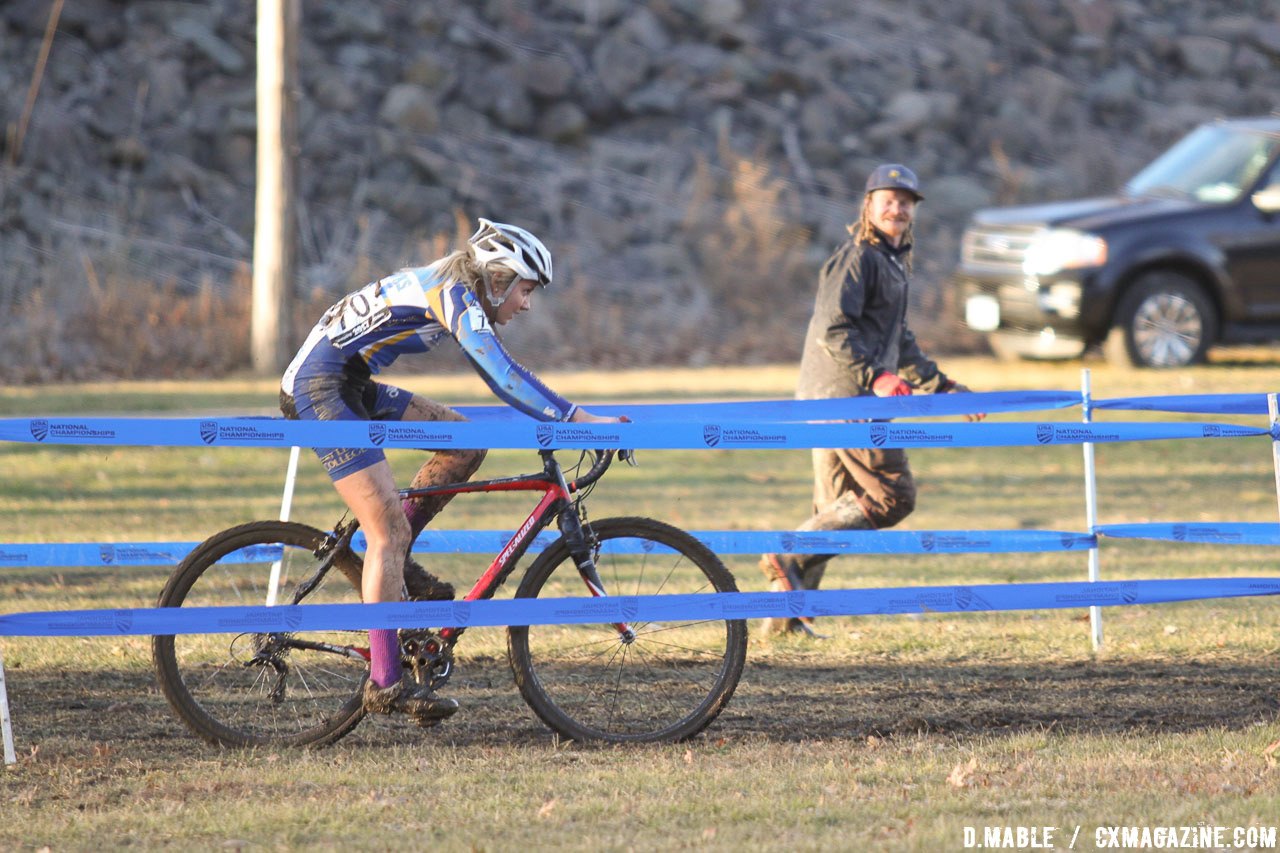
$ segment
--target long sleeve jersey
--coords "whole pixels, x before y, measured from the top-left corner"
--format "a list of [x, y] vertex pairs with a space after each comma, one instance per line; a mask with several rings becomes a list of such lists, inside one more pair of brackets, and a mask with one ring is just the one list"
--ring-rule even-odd
[[291, 395], [296, 382], [321, 376], [368, 376], [379, 373], [403, 354], [428, 352], [446, 335], [456, 341], [474, 368], [499, 398], [526, 414], [542, 420], [570, 420], [576, 407], [544, 385], [533, 373], [514, 360], [498, 338], [476, 297], [465, 284], [442, 277], [435, 265], [403, 270], [366, 286], [344, 297], [325, 312], [284, 374], [281, 388]]

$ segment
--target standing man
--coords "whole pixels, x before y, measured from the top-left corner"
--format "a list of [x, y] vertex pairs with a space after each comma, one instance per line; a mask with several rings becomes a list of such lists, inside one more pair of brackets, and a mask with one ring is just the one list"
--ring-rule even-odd
[[[922, 351], [906, 321], [915, 211], [922, 198], [916, 174], [901, 164], [878, 166], [869, 177], [858, 223], [848, 226], [851, 237], [824, 263], [800, 365], [797, 399], [815, 399], [873, 395], [883, 397], [928, 393], [968, 392], [967, 388], [946, 377]], [[800, 531], [878, 529], [894, 526], [914, 510], [916, 489], [905, 451], [897, 448], [813, 449], [814, 481], [813, 516], [799, 527]], [[818, 588], [831, 554], [765, 554], [760, 564], [774, 591]], [[811, 619], [766, 619], [765, 633], [802, 631], [812, 635]], [[969, 420], [980, 420], [984, 415], [968, 415]]]

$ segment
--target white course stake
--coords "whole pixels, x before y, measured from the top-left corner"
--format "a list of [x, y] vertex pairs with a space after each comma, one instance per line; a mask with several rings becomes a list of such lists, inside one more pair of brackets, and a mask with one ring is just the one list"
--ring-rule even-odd
[[[293, 446], [291, 450], [286, 475], [280, 515], [280, 521], [287, 521], [289, 518], [296, 477], [296, 472], [300, 450], [299, 446]], [[270, 572], [265, 605], [269, 607], [276, 604], [283, 557], [273, 562]]]
[[4, 761], [6, 765], [12, 765], [16, 763], [16, 757], [10, 712], [9, 708], [2, 656], [0, 656], [0, 728], [3, 734], [3, 745]]
[[1280, 431], [1276, 428], [1280, 422], [1280, 405], [1275, 392], [1267, 395], [1271, 436], [1273, 440], [1273, 463], [1277, 488], [1277, 498], [1280, 503]]
[[[1095, 537], [1095, 541], [1088, 554], [1088, 581], [1097, 583], [1100, 579], [1100, 566], [1098, 545], [1096, 541], [1097, 529], [1097, 489], [1095, 460], [1093, 443], [1086, 442], [1082, 444], [1084, 458], [1085, 484], [1086, 522], [1090, 535]], [[1101, 608], [1095, 605], [1089, 608], [1090, 622], [1091, 646], [1094, 651], [1100, 650], [1102, 643], [1102, 631]], [[1083, 423], [1090, 423], [1092, 418], [1091, 403], [1091, 382], [1089, 369], [1085, 368], [1082, 372]]]

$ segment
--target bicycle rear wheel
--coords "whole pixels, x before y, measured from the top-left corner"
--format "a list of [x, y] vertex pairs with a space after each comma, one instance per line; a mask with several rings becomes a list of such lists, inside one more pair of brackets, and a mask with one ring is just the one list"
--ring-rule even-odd
[[[305, 746], [332, 743], [352, 729], [363, 717], [362, 688], [368, 673], [367, 634], [359, 631], [302, 631], [289, 633], [189, 634], [153, 637], [153, 659], [162, 691], [178, 715], [199, 737], [220, 746]], [[315, 553], [329, 537], [319, 530], [293, 522], [269, 521], [246, 524], [218, 533], [197, 547], [177, 568], [159, 597], [159, 607], [264, 606], [273, 564], [279, 561], [278, 604], [288, 604], [295, 589], [314, 574], [320, 562]], [[360, 594], [335, 566], [300, 604], [359, 603]]]
[[[521, 694], [540, 719], [561, 735], [577, 741], [630, 742], [666, 742], [687, 739], [702, 731], [720, 714], [736, 688], [745, 662], [747, 631], [744, 620], [673, 620], [633, 623], [634, 640], [627, 642], [614, 625], [588, 624], [513, 626], [508, 629], [509, 659]], [[594, 540], [597, 568], [609, 596], [737, 591], [733, 577], [716, 555], [686, 532], [647, 518], [617, 518], [593, 522], [586, 530]], [[521, 581], [515, 597], [568, 597], [588, 594], [563, 537], [540, 554]]]

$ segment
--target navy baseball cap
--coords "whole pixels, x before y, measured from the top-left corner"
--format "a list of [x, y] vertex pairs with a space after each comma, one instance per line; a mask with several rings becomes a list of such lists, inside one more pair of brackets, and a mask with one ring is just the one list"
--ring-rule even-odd
[[919, 182], [917, 176], [908, 168], [900, 164], [884, 164], [877, 167], [868, 178], [865, 190], [867, 194], [880, 189], [900, 189], [909, 192], [919, 201], [925, 199], [919, 190]]

